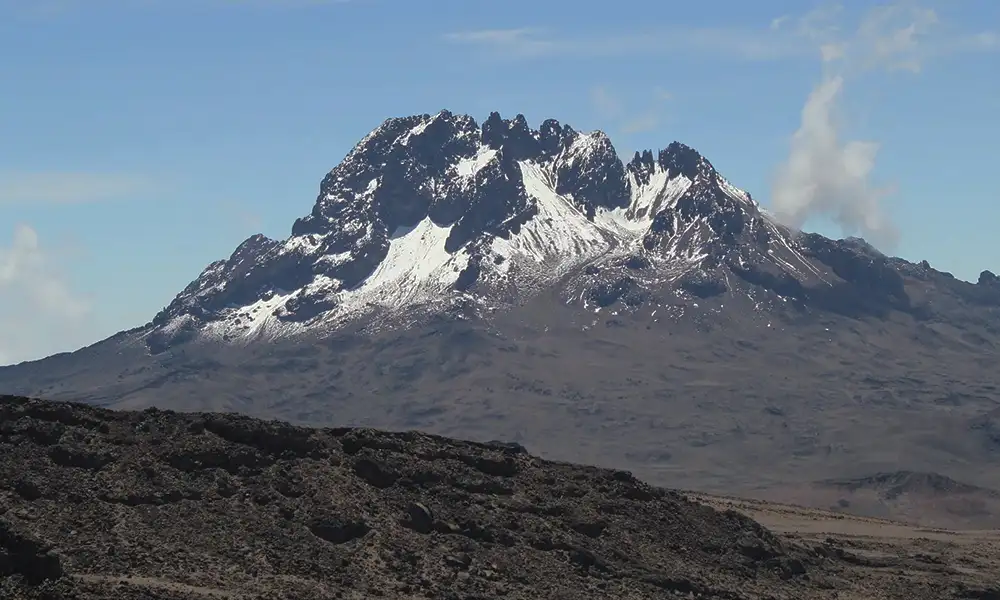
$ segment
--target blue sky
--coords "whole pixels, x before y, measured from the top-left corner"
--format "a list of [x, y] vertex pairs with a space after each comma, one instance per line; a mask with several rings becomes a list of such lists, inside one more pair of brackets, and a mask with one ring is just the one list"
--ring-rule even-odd
[[[876, 3], [850, 2], [839, 13], [826, 4], [787, 0], [670, 2], [637, 0], [620, 5], [577, 1], [345, 0], [0, 0], [0, 221], [0, 364], [75, 348], [147, 321], [210, 262], [224, 257], [253, 232], [285, 238], [294, 219], [309, 212], [322, 177], [369, 131], [387, 117], [449, 109], [483, 119], [493, 109], [509, 117], [521, 111], [535, 125], [552, 116], [581, 130], [604, 129], [623, 155], [680, 140], [702, 151], [729, 179], [767, 205], [782, 192], [774, 186], [811, 93], [835, 77], [840, 85], [831, 113], [841, 139], [878, 143], [874, 166], [843, 191], [878, 202], [890, 252], [974, 280], [982, 269], [1000, 270], [1000, 245], [994, 239], [1000, 204], [995, 182], [1000, 108], [1000, 4], [992, 0], [959, 0], [925, 5], [895, 4], [879, 12]], [[839, 236], [841, 231], [820, 198], [794, 216], [808, 228]], [[837, 145], [813, 149], [812, 164], [823, 166]], [[891, 15], [891, 27], [875, 17]]]

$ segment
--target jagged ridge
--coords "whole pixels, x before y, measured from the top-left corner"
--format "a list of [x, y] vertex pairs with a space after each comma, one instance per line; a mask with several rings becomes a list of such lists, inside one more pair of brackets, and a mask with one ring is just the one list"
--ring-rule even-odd
[[[533, 131], [521, 114], [508, 121], [493, 112], [480, 127], [471, 116], [442, 113], [389, 119], [363, 139], [324, 179], [312, 212], [294, 223], [291, 236], [282, 243], [257, 234], [244, 242], [228, 260], [213, 263], [153, 320], [162, 346], [182, 341], [214, 322], [224, 321], [223, 334], [260, 333], [281, 323], [285, 329], [317, 317], [350, 314], [372, 304], [390, 306], [413, 304], [448, 291], [504, 292], [509, 296], [530, 288], [534, 279], [549, 279], [593, 257], [617, 248], [667, 258], [686, 256], [689, 264], [719, 254], [717, 245], [731, 243], [761, 217], [755, 201], [730, 185], [694, 149], [674, 141], [654, 159], [652, 152], [637, 153], [627, 165], [622, 162], [608, 137], [601, 131], [583, 134], [550, 118]], [[696, 233], [685, 227], [703, 217], [707, 229]]]
[[[311, 213], [295, 221], [289, 239], [279, 242], [257, 234], [240, 245], [229, 259], [212, 264], [153, 319], [145, 343], [155, 352], [200, 336], [233, 340], [330, 329], [380, 311], [393, 313], [423, 305], [460, 302], [496, 309], [561, 282], [567, 301], [602, 307], [621, 301], [633, 306], [655, 299], [654, 290], [669, 284], [680, 295], [704, 299], [730, 292], [750, 299], [756, 311], [778, 302], [813, 306], [854, 316], [894, 309], [915, 310], [904, 291], [901, 273], [914, 265], [886, 257], [863, 242], [796, 234], [767, 217], [749, 194], [733, 186], [695, 149], [675, 141], [657, 153], [638, 151], [626, 165], [604, 132], [581, 133], [550, 118], [533, 131], [522, 114], [508, 120], [494, 112], [480, 125], [471, 116], [441, 113], [388, 119], [364, 138], [323, 180]], [[1000, 302], [1000, 283], [986, 271], [978, 284], [960, 290], [975, 302]]]

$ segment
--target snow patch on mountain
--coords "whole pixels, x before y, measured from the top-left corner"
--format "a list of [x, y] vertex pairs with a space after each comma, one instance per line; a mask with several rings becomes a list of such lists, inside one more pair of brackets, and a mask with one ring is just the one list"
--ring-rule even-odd
[[592, 155], [601, 145], [610, 143], [605, 134], [599, 131], [587, 133], [577, 133], [561, 158], [567, 167], [575, 167], [580, 162], [585, 162], [588, 157]]
[[455, 170], [458, 176], [471, 179], [496, 157], [496, 150], [485, 146], [481, 146], [476, 154], [470, 158], [462, 158], [455, 166]]
[[[388, 254], [361, 286], [353, 289], [340, 289], [341, 281], [317, 274], [311, 283], [300, 290], [289, 291], [277, 290], [273, 295], [244, 307], [234, 307], [225, 319], [207, 324], [206, 332], [216, 338], [252, 340], [289, 335], [319, 326], [334, 324], [347, 316], [377, 309], [397, 309], [438, 299], [450, 290], [468, 263], [469, 255], [465, 250], [449, 254], [444, 246], [452, 228], [437, 225], [429, 218], [424, 218], [414, 227], [399, 227], [390, 237]], [[325, 301], [330, 306], [316, 322], [301, 323], [282, 320], [289, 302], [299, 297]], [[350, 253], [321, 257], [332, 262], [343, 262], [349, 259]]]
[[400, 227], [390, 236], [389, 253], [359, 291], [346, 293], [373, 297], [371, 301], [386, 307], [401, 307], [423, 292], [440, 293], [447, 289], [454, 283], [462, 269], [467, 266], [468, 254], [464, 252], [449, 254], [444, 248], [452, 227], [437, 226], [428, 216], [412, 228]]
[[664, 208], [672, 206], [685, 194], [692, 184], [692, 180], [682, 175], [673, 173], [657, 165], [648, 181], [643, 183], [630, 173], [628, 177], [631, 194], [629, 206], [612, 210], [602, 209], [596, 214], [596, 221], [606, 229], [613, 231], [620, 235], [637, 238], [648, 230], [657, 212]]
[[538, 214], [522, 227], [520, 232], [507, 239], [495, 238], [491, 244], [495, 253], [518, 264], [528, 265], [527, 269], [539, 274], [544, 273], [553, 278], [557, 277], [566, 270], [606, 250], [616, 243], [615, 239], [589, 220], [579, 207], [569, 199], [556, 193], [550, 174], [541, 166], [530, 161], [519, 161], [523, 186], [528, 195], [536, 203]]
[[740, 189], [733, 185], [724, 177], [720, 174], [716, 173], [715, 176], [718, 183], [723, 192], [731, 198], [739, 202], [745, 203], [753, 206], [756, 211], [760, 212], [760, 207], [750, 196], [746, 191]]
[[205, 334], [210, 337], [230, 340], [234, 338], [248, 340], [271, 337], [290, 333], [303, 328], [293, 323], [280, 322], [275, 316], [287, 302], [294, 296], [296, 292], [287, 292], [279, 289], [271, 296], [244, 307], [233, 307], [227, 319], [208, 323], [205, 329]]

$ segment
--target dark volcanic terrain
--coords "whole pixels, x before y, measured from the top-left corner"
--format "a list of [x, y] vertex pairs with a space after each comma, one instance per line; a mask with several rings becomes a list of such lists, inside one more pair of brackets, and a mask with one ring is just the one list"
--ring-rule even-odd
[[[30, 390], [45, 397], [72, 399], [76, 393], [89, 401], [117, 408], [143, 408], [150, 405], [190, 411], [236, 411], [310, 425], [363, 426], [400, 430], [415, 429], [465, 439], [518, 441], [541, 457], [630, 469], [643, 479], [659, 485], [773, 499], [793, 486], [800, 488], [829, 479], [852, 479], [899, 471], [934, 472], [980, 488], [1000, 489], [1000, 424], [996, 407], [1000, 379], [991, 345], [979, 347], [964, 342], [962, 331], [943, 324], [908, 322], [905, 316], [855, 321], [828, 316], [811, 323], [775, 319], [772, 328], [755, 329], [734, 321], [728, 326], [648, 323], [609, 315], [585, 332], [573, 324], [592, 323], [595, 316], [552, 304], [552, 310], [529, 303], [516, 314], [498, 317], [491, 323], [438, 316], [410, 329], [357, 335], [347, 332], [314, 341], [283, 341], [222, 351], [194, 346], [153, 357], [136, 348], [108, 352], [100, 346], [19, 368], [30, 373]], [[861, 514], [906, 518], [934, 524], [950, 517], [940, 504], [923, 504], [902, 514], [893, 503]], [[801, 495], [797, 499], [825, 509], [844, 496], [835, 492]], [[988, 503], [986, 512], [968, 516], [969, 526], [995, 526], [999, 513]]]
[[[825, 599], [996, 599], [997, 545], [988, 537], [958, 541], [926, 538], [910, 547], [847, 535], [816, 538], [815, 531], [777, 535], [736, 510], [717, 510], [673, 492], [648, 486], [625, 472], [543, 461], [514, 444], [461, 442], [419, 433], [390, 433], [367, 429], [312, 429], [232, 415], [160, 411], [116, 412], [80, 405], [5, 397], [0, 399], [0, 597], [68, 599], [295, 598], [576, 599], [580, 598]], [[736, 508], [762, 512], [760, 505]]]
[[[995, 526], [1000, 516], [990, 490], [1000, 490], [1000, 279], [985, 269], [975, 283], [961, 281], [928, 265], [886, 256], [860, 239], [835, 240], [791, 230], [772, 219], [747, 193], [732, 186], [697, 150], [676, 142], [622, 161], [604, 133], [583, 134], [551, 119], [532, 130], [521, 116], [505, 120], [495, 113], [482, 122], [446, 112], [389, 119], [362, 140], [324, 179], [310, 213], [295, 222], [285, 241], [252, 235], [226, 259], [212, 263], [148, 323], [75, 352], [0, 369], [0, 392], [129, 409], [155, 406], [185, 411], [233, 411], [309, 425], [414, 429], [463, 439], [517, 441], [541, 457], [628, 469], [652, 484], [772, 499], [786, 493], [821, 508], [965, 527]], [[903, 495], [886, 496], [872, 477], [919, 472], [956, 482], [954, 486], [909, 486]], [[852, 490], [828, 486], [830, 480], [874, 482]]]

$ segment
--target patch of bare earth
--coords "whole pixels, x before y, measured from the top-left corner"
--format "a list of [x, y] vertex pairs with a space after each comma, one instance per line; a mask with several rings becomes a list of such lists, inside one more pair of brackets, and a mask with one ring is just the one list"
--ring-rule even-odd
[[949, 589], [959, 598], [1000, 599], [1000, 530], [954, 530], [924, 527], [883, 519], [856, 516], [833, 511], [754, 500], [689, 493], [690, 498], [721, 510], [734, 510], [746, 515], [787, 539], [798, 543], [822, 545], [849, 563], [839, 576], [856, 579], [858, 589], [840, 598], [889, 598], [897, 590], [938, 590], [942, 597], [949, 597]]

